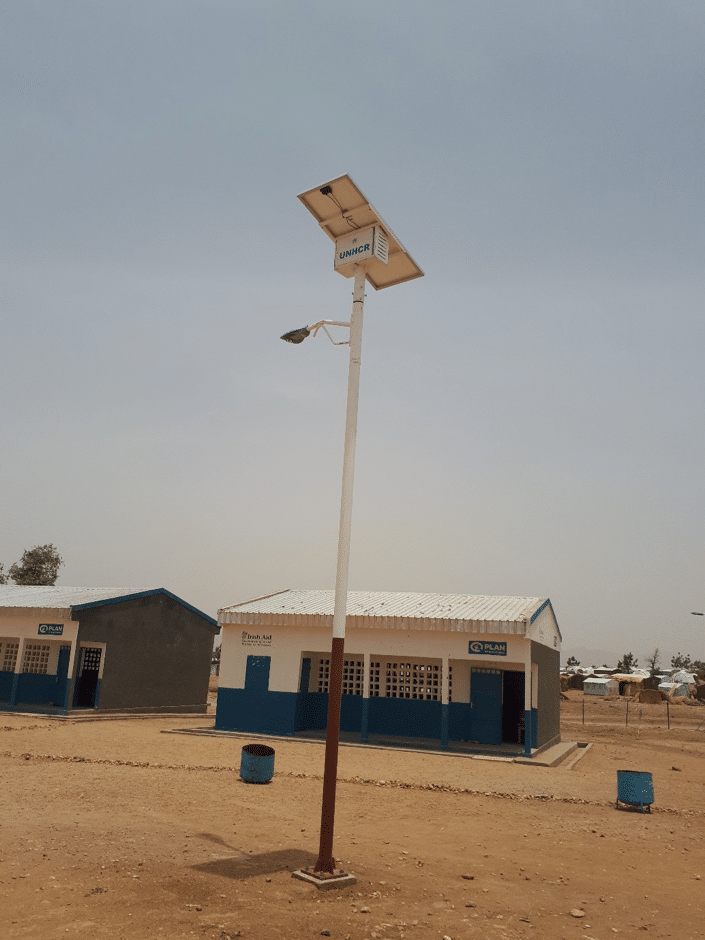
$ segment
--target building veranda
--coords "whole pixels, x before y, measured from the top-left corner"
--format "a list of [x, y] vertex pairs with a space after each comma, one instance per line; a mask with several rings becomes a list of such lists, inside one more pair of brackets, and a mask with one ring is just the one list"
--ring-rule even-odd
[[[375, 740], [433, 742], [442, 748], [508, 750], [529, 755], [560, 741], [560, 632], [549, 598], [373, 592], [350, 592], [348, 596], [340, 735], [363, 742]], [[216, 723], [217, 730], [290, 736], [321, 732], [326, 726], [334, 591], [286, 591], [221, 609], [217, 616], [223, 635]]]

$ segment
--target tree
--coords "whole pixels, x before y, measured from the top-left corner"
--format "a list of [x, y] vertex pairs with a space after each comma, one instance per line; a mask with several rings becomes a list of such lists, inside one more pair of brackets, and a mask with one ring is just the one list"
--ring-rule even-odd
[[679, 652], [679, 653], [671, 658], [671, 666], [675, 669], [684, 670], [689, 672], [692, 671], [693, 663], [689, 655], [684, 655]]
[[4, 567], [2, 563], [0, 563], [0, 584], [6, 584], [7, 582], [7, 577], [4, 573]]
[[54, 585], [57, 579], [59, 567], [63, 564], [63, 560], [54, 545], [50, 543], [42, 546], [37, 546], [24, 551], [21, 561], [12, 565], [9, 570], [9, 577], [18, 585], [36, 586], [41, 585]]
[[576, 657], [572, 656], [568, 658], [566, 665], [568, 667], [566, 668], [577, 667], [580, 665], [580, 661], [578, 661]]
[[657, 648], [650, 654], [652, 655], [646, 657], [646, 662], [650, 672], [651, 676], [656, 675], [660, 664], [660, 656], [659, 649]]
[[631, 652], [625, 654], [621, 660], [617, 664], [617, 671], [624, 674], [630, 673], [633, 669], [638, 668], [638, 662]]

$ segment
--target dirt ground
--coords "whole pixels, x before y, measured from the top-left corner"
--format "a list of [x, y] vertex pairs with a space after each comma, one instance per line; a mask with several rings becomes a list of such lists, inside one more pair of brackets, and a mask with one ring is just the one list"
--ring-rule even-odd
[[[212, 728], [212, 718], [157, 718], [82, 722], [0, 714], [0, 937], [4, 940], [54, 940], [58, 938], [253, 940], [329, 937], [354, 940], [446, 938], [488, 940], [601, 940], [643, 937], [688, 939], [705, 936], [705, 724], [705, 707], [671, 706], [669, 731], [665, 706], [631, 705], [628, 717], [624, 700], [585, 702], [578, 691], [562, 702], [564, 740], [591, 742], [576, 761], [548, 767], [399, 750], [341, 747], [334, 852], [359, 883], [343, 890], [321, 892], [291, 877], [291, 870], [315, 862], [318, 850], [323, 749], [320, 744], [275, 740], [275, 776], [268, 786], [245, 784], [238, 776], [241, 749], [247, 738], [164, 733], [175, 728]], [[618, 768], [652, 772], [655, 798], [651, 815], [615, 807]]]

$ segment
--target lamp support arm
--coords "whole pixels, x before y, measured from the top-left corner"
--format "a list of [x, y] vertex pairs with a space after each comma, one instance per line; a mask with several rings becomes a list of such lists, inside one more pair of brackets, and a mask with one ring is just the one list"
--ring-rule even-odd
[[327, 320], [322, 320], [308, 327], [311, 335], [315, 336], [319, 329], [323, 329], [333, 345], [345, 345], [349, 344], [350, 340], [339, 342], [335, 341], [327, 328], [327, 325], [351, 328], [351, 323], [347, 322]]

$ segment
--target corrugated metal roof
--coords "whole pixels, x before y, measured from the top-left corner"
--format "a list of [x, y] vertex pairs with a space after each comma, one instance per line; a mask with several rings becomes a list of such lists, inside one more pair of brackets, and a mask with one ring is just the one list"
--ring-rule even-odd
[[140, 589], [114, 588], [86, 588], [82, 587], [44, 586], [0, 585], [0, 607], [27, 608], [43, 608], [66, 609], [77, 605], [141, 593]]
[[163, 588], [151, 589], [123, 588], [87, 588], [83, 587], [0, 585], [0, 608], [10, 608], [79, 610], [94, 606], [119, 602], [159, 594], [166, 595], [215, 626], [217, 625], [214, 619]]
[[[485, 632], [524, 633], [526, 624], [537, 610], [546, 604], [547, 598], [383, 592], [353, 592], [348, 592], [347, 621], [349, 626], [395, 629], [413, 629], [475, 632], [478, 624], [494, 625]], [[316, 626], [332, 626], [335, 591], [294, 591], [288, 590], [221, 609], [218, 613], [218, 623], [261, 625], [276, 623]]]

